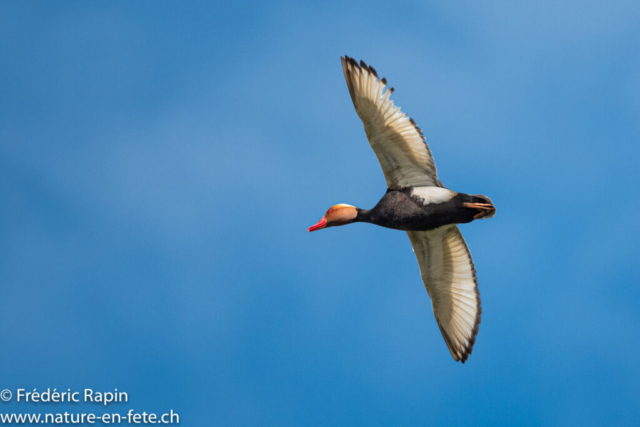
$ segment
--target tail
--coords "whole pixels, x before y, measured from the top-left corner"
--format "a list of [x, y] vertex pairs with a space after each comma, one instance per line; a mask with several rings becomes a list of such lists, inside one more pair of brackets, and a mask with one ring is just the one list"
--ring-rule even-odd
[[483, 215], [481, 219], [490, 218], [494, 217], [495, 213], [496, 213], [496, 209], [493, 203], [489, 197], [482, 195], [471, 195], [473, 198], [475, 203], [484, 203], [489, 204], [493, 207], [492, 208], [486, 215]]

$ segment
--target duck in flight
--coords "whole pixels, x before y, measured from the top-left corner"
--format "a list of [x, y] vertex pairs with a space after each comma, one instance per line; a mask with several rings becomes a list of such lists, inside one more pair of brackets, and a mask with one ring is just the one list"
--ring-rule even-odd
[[373, 67], [345, 56], [341, 61], [349, 92], [357, 113], [364, 125], [366, 136], [380, 163], [387, 183], [387, 192], [374, 208], [367, 210], [344, 204], [338, 204], [331, 207], [317, 224], [309, 228], [309, 232], [356, 222], [365, 222], [407, 232], [418, 262], [423, 282], [430, 297], [435, 317], [446, 344], [453, 358], [464, 363], [472, 352], [481, 319], [481, 303], [474, 264], [468, 248], [456, 224], [468, 223], [476, 219], [492, 218], [497, 211], [488, 197], [455, 192], [447, 188], [440, 182], [431, 152], [420, 129], [389, 97], [395, 89], [387, 87], [386, 78], [379, 79]]

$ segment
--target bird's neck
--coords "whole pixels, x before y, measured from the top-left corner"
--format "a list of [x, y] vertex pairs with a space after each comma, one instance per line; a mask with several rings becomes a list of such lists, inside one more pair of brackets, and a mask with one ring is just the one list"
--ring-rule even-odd
[[368, 210], [357, 208], [356, 207], [357, 213], [356, 217], [354, 221], [355, 222], [363, 222], [375, 224], [375, 220], [372, 216], [371, 211], [373, 210]]

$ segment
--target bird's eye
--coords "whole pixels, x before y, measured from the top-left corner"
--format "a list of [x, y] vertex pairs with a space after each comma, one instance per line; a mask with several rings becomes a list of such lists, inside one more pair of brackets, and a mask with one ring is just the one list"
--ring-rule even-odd
[[330, 208], [329, 213], [332, 213], [333, 211], [333, 209], [331, 209]]

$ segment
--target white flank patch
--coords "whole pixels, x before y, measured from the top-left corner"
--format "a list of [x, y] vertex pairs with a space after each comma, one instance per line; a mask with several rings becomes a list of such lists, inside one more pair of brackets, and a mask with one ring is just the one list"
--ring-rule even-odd
[[411, 194], [423, 200], [424, 204], [441, 203], [451, 200], [457, 193], [451, 190], [440, 187], [425, 186], [421, 187], [414, 187]]

